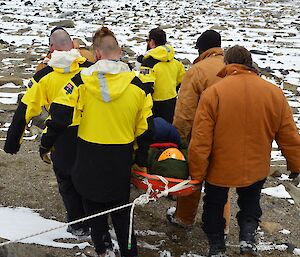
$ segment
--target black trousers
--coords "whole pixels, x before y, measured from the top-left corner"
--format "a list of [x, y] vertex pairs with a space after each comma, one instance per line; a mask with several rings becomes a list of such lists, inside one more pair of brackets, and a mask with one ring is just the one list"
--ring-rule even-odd
[[[72, 180], [71, 176], [70, 171], [66, 171], [66, 169], [64, 168], [58, 168], [54, 166], [53, 167], [57, 180], [58, 184], [59, 192], [61, 196], [65, 207], [67, 212], [67, 220], [68, 222], [85, 217], [85, 212], [84, 210], [82, 198], [75, 189]], [[78, 223], [71, 226], [75, 229], [78, 229], [82, 227], [88, 226], [87, 223]]]
[[175, 109], [176, 101], [177, 97], [163, 101], [153, 101], [153, 117], [160, 117], [172, 124], [173, 122], [173, 118]]
[[[202, 228], [207, 235], [222, 234], [224, 234], [225, 220], [223, 216], [224, 207], [227, 201], [228, 194], [229, 188], [225, 187], [221, 187], [212, 185], [205, 181], [205, 195], [203, 198], [204, 203], [203, 206], [203, 213], [202, 218], [203, 224]], [[256, 228], [262, 213], [260, 205], [260, 200], [261, 190], [265, 181], [265, 179], [246, 187], [236, 188], [238, 196], [238, 200], [237, 202], [240, 209], [236, 216], [240, 227], [246, 221], [250, 220], [256, 223]]]
[[[68, 222], [85, 217], [85, 214], [81, 195], [75, 190], [74, 184], [72, 180], [72, 170], [75, 162], [77, 145], [77, 137], [78, 127], [76, 126], [74, 127], [70, 127], [59, 137], [54, 146], [54, 150], [51, 154], [51, 158], [53, 162], [53, 167], [57, 180], [58, 184], [59, 192], [61, 196], [67, 212], [67, 220]], [[87, 225], [87, 223], [72, 224], [72, 228], [77, 229]]]
[[[132, 245], [130, 251], [128, 248], [129, 222], [130, 212], [130, 207], [123, 209], [110, 213], [112, 221], [116, 234], [122, 257], [133, 257], [137, 256], [137, 244], [136, 239], [133, 232], [132, 235]], [[112, 248], [112, 244], [111, 239], [109, 232], [108, 215], [103, 215], [89, 220], [89, 224], [91, 228], [91, 235], [97, 254], [101, 254], [105, 253], [106, 249]], [[96, 202], [89, 200], [85, 199], [83, 200], [85, 209], [87, 215], [91, 215], [114, 208], [129, 203], [128, 196], [124, 199], [123, 199], [105, 203]]]

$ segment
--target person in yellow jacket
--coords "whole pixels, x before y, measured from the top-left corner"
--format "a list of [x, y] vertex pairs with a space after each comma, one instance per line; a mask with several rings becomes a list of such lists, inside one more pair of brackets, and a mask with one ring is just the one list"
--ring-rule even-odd
[[[196, 47], [198, 49], [199, 55], [194, 61], [192, 66], [186, 73], [182, 82], [175, 109], [173, 124], [177, 129], [183, 142], [189, 142], [192, 130], [193, 123], [199, 100], [204, 90], [220, 80], [222, 79], [216, 75], [225, 66], [224, 61], [224, 53], [221, 47], [221, 35], [217, 32], [213, 30], [206, 30], [197, 38]], [[174, 212], [174, 208], [170, 208], [167, 212], [167, 217], [171, 224], [175, 224], [184, 227], [191, 226], [195, 223], [199, 202], [201, 195], [201, 191], [199, 189], [191, 195], [177, 198], [176, 210]], [[228, 198], [228, 202], [225, 207], [224, 212], [224, 216], [226, 220], [225, 233], [227, 235], [229, 231], [230, 215], [230, 198]]]
[[209, 256], [225, 256], [224, 227], [223, 209], [226, 202], [229, 188], [235, 187], [238, 195], [237, 201], [239, 208], [236, 216], [240, 230], [239, 237], [241, 254], [249, 256], [257, 256], [255, 236], [262, 212], [260, 205], [260, 198], [261, 190], [270, 171], [270, 159], [272, 147], [272, 141], [276, 140], [280, 150], [287, 161], [287, 169], [291, 171], [290, 179], [299, 175], [300, 169], [300, 135], [293, 118], [291, 109], [281, 89], [260, 77], [253, 67], [251, 53], [243, 47], [238, 45], [230, 48], [225, 52], [224, 62], [227, 64], [217, 75], [224, 78], [203, 92], [195, 117], [189, 149], [189, 166], [191, 178], [205, 181], [205, 193], [202, 218], [203, 223], [202, 227], [208, 238], [210, 247]]
[[[74, 39], [72, 42], [73, 46], [73, 48], [78, 50], [81, 56], [85, 57], [87, 60], [88, 61], [92, 63], [95, 63], [96, 60], [92, 52], [85, 48], [80, 46], [77, 40]], [[46, 57], [42, 59], [43, 60], [39, 63], [38, 64], [36, 68], [36, 72], [46, 67], [51, 58], [51, 55], [55, 49], [50, 47], [49, 52], [48, 52]], [[55, 28], [60, 28], [64, 29], [61, 27], [57, 27]]]
[[[42, 158], [47, 154], [61, 134], [73, 123], [79, 124], [76, 162], [72, 174], [75, 188], [82, 196], [87, 215], [93, 214], [129, 203], [131, 168], [134, 161], [138, 166], [146, 167], [149, 145], [152, 141], [153, 127], [152, 110], [152, 101], [150, 93], [139, 78], [135, 76], [135, 72], [130, 70], [128, 65], [120, 61], [121, 51], [114, 34], [107, 27], [101, 27], [93, 37], [93, 48], [98, 62], [73, 77], [65, 86], [60, 95], [52, 104], [50, 108], [51, 119], [46, 122], [47, 130], [41, 140], [40, 154]], [[115, 229], [122, 257], [137, 256], [137, 247], [135, 237], [132, 233], [132, 246], [128, 248], [127, 242], [129, 233], [129, 217], [130, 212], [129, 208], [111, 213], [112, 222]], [[92, 239], [98, 256], [104, 256], [108, 253], [112, 254], [112, 244], [108, 228], [107, 215], [95, 218], [90, 221]], [[135, 161], [133, 157], [135, 139], [139, 148], [135, 151]]]
[[177, 95], [177, 92], [185, 74], [185, 69], [182, 63], [174, 58], [175, 53], [173, 47], [167, 44], [166, 38], [166, 34], [161, 28], [155, 28], [150, 31], [147, 41], [147, 48], [148, 52], [142, 57], [139, 58], [141, 65], [139, 78], [150, 87], [152, 87], [153, 91], [152, 95], [153, 101], [153, 117], [161, 117], [172, 124]]
[[[68, 33], [62, 27], [56, 27], [51, 32], [50, 39], [50, 49], [53, 51], [51, 59], [46, 67], [37, 72], [29, 82], [30, 87], [22, 98], [15, 113], [7, 134], [7, 137], [4, 148], [5, 152], [12, 154], [16, 154], [19, 150], [26, 126], [32, 118], [38, 116], [42, 111], [44, 106], [48, 111], [50, 106], [60, 91], [71, 78], [82, 69], [91, 65], [73, 46], [72, 41]], [[71, 168], [74, 164], [76, 151], [76, 139], [78, 126], [72, 126], [66, 130], [54, 146], [55, 150], [51, 156], [53, 163], [53, 167], [57, 180], [59, 188], [67, 213], [67, 220], [71, 221], [84, 217], [85, 213], [83, 208], [81, 196], [76, 192], [71, 179]], [[82, 236], [89, 234], [89, 227], [85, 224], [79, 224], [68, 227], [68, 231], [75, 235]]]

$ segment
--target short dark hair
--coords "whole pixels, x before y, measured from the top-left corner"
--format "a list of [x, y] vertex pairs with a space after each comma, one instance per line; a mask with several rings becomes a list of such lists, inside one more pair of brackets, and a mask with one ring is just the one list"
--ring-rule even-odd
[[251, 68], [253, 68], [251, 53], [244, 47], [242, 46], [236, 45], [230, 48], [225, 51], [224, 60], [225, 63], [228, 64], [232, 64], [232, 63], [245, 65]]
[[167, 41], [166, 40], [166, 35], [165, 31], [164, 31], [158, 27], [159, 28], [157, 28], [150, 30], [149, 35], [149, 39], [153, 39], [154, 40], [156, 45], [158, 46], [163, 45], [165, 45]]

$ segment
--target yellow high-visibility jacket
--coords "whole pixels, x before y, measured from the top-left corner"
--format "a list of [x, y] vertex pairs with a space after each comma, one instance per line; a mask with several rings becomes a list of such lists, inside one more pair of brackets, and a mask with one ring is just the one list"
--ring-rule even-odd
[[78, 50], [73, 49], [67, 52], [61, 51], [54, 51], [51, 59], [46, 67], [36, 73], [30, 81], [28, 86], [28, 90], [22, 98], [14, 115], [13, 120], [8, 131], [7, 138], [5, 145], [5, 149], [10, 153], [15, 153], [19, 150], [25, 128], [28, 123], [33, 117], [38, 116], [42, 111], [43, 106], [48, 110], [49, 110], [51, 104], [68, 81], [77, 73], [84, 68], [92, 65], [85, 58], [81, 56]]
[[[134, 161], [139, 165], [146, 166], [149, 146], [153, 138], [152, 100], [151, 95], [144, 86], [140, 79], [135, 76], [135, 72], [130, 71], [127, 64], [120, 61], [101, 60], [76, 75], [66, 84], [61, 93], [52, 104], [50, 108], [51, 118], [46, 122], [47, 130], [42, 136], [41, 143], [43, 147], [50, 149], [59, 136], [63, 133], [63, 129], [72, 124], [79, 124], [76, 160], [72, 174], [72, 180], [76, 189], [84, 198], [99, 202], [106, 202], [126, 198], [129, 192], [130, 186], [131, 166]], [[138, 147], [133, 160], [133, 144], [136, 140]]]
[[[152, 116], [152, 100], [150, 96], [140, 80], [136, 77], [134, 71], [130, 71], [127, 64], [117, 61], [102, 60], [74, 76], [64, 87], [59, 96], [55, 100], [50, 109], [51, 118], [46, 122], [48, 129], [59, 124], [63, 124], [67, 126], [80, 124], [78, 134], [80, 138], [86, 141], [99, 144], [127, 144], [132, 142], [148, 129], [147, 119]], [[47, 133], [42, 137], [47, 138]]]
[[174, 58], [174, 50], [172, 46], [168, 45], [163, 45], [155, 48], [147, 52], [147, 53], [143, 58], [142, 64], [140, 70], [139, 78], [145, 83], [149, 83], [153, 84], [153, 93], [152, 95], [153, 101], [163, 101], [171, 99], [177, 97], [177, 88], [181, 83], [183, 79], [185, 73], [185, 69], [183, 64], [179, 61]]

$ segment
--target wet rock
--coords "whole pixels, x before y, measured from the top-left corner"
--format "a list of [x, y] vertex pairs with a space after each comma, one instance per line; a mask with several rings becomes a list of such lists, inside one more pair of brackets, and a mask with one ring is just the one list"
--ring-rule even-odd
[[282, 75], [288, 75], [289, 73], [289, 71], [288, 70], [280, 69], [279, 70]]
[[4, 15], [3, 17], [2, 15], [2, 20], [5, 22], [13, 22], [14, 20], [15, 19], [9, 16]]
[[67, 28], [73, 28], [75, 27], [75, 23], [71, 20], [67, 19], [68, 20], [63, 20], [55, 22], [52, 22], [48, 24], [51, 26], [59, 26]]
[[128, 53], [128, 56], [135, 56], [136, 54], [131, 48], [127, 46], [123, 46], [122, 49], [127, 55]]
[[178, 60], [182, 62], [185, 66], [190, 66], [191, 64], [190, 60], [186, 58], [182, 59], [177, 58], [179, 59]]
[[224, 26], [219, 26], [215, 25], [217, 26], [213, 26], [209, 29], [214, 30], [228, 30], [228, 28]]
[[296, 246], [294, 244], [288, 243], [284, 243], [288, 248], [287, 247], [287, 252], [293, 254], [294, 249], [295, 251]]
[[258, 50], [251, 50], [249, 51], [253, 54], [262, 55], [267, 55], [268, 53], [269, 52]]
[[271, 174], [270, 175], [270, 176], [275, 177], [281, 177], [282, 173], [280, 171], [276, 170]]
[[285, 187], [286, 191], [290, 194], [293, 199], [295, 203], [295, 204], [299, 209], [300, 211], [300, 188], [297, 187], [291, 183], [287, 182], [283, 182], [283, 184]]
[[15, 244], [11, 244], [0, 248], [0, 257], [30, 257], [34, 256], [45, 257], [54, 257], [54, 256], [44, 252], [41, 250], [33, 246], [23, 245]]
[[23, 4], [26, 6], [32, 5], [31, 6], [34, 4], [30, 1], [27, 1]]
[[141, 43], [145, 42], [145, 38], [136, 36], [135, 37], [129, 38], [128, 41], [132, 41], [135, 40], [138, 42], [136, 43]]
[[21, 85], [23, 84], [23, 80], [21, 78], [14, 76], [3, 76], [5, 77], [1, 77], [0, 80], [0, 85], [3, 85], [7, 83], [14, 83], [16, 85]]
[[282, 228], [281, 224], [274, 222], [263, 221], [260, 223], [260, 227], [265, 231], [270, 234], [276, 233], [277, 232], [283, 229], [283, 226]]

